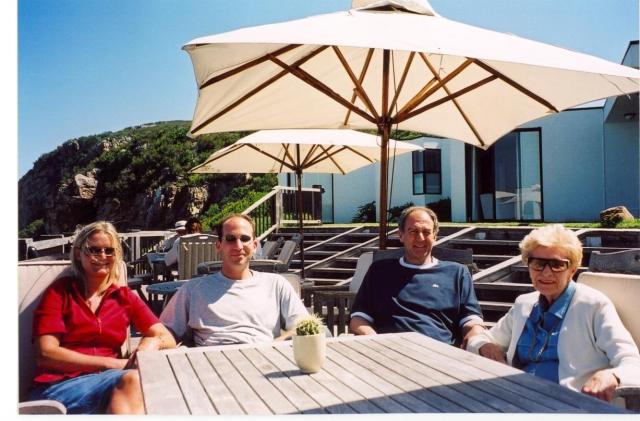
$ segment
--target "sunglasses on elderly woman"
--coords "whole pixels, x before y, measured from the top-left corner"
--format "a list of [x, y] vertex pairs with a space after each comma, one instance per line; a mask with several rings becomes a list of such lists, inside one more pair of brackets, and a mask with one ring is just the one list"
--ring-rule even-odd
[[111, 247], [106, 247], [104, 248], [92, 246], [85, 246], [83, 249], [84, 253], [88, 255], [95, 256], [101, 256], [103, 252], [107, 257], [111, 257], [115, 256], [115, 248]]
[[550, 259], [533, 257], [529, 257], [527, 264], [529, 268], [536, 271], [542, 272], [547, 265], [552, 272], [561, 272], [567, 270], [569, 267], [570, 261], [567, 259]]
[[242, 243], [246, 243], [252, 240], [252, 237], [247, 235], [243, 235], [237, 236], [230, 234], [228, 234], [224, 236], [224, 240], [229, 243], [233, 243], [235, 242], [239, 239]]

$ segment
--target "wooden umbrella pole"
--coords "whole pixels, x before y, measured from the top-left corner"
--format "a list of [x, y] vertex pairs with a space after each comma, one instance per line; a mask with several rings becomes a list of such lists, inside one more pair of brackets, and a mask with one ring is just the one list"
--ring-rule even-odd
[[299, 222], [300, 244], [300, 249], [301, 271], [301, 277], [304, 281], [305, 276], [304, 259], [304, 245], [303, 222], [303, 211], [302, 178], [302, 173], [301, 169], [296, 171], [298, 190], [298, 212]]
[[303, 165], [300, 154], [300, 145], [296, 143], [296, 172], [298, 192], [298, 215], [299, 223], [300, 245], [301, 274], [302, 281], [305, 277], [304, 258], [304, 244], [303, 221], [303, 208], [302, 185], [302, 171]]
[[389, 115], [388, 100], [388, 94], [390, 51], [384, 49], [383, 54], [382, 103], [381, 118], [378, 124], [379, 130], [381, 134], [381, 152], [380, 175], [380, 212], [379, 249], [382, 250], [386, 249], [387, 235], [387, 191], [388, 169], [388, 152], [387, 148], [390, 134], [391, 122]]

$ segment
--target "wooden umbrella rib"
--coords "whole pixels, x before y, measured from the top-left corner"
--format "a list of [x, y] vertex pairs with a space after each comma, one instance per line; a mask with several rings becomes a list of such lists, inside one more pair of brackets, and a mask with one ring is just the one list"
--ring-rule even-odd
[[290, 165], [285, 161], [263, 150], [252, 144], [246, 144], [247, 146], [264, 155], [274, 160], [284, 166], [293, 170], [296, 168]]
[[502, 73], [496, 70], [490, 66], [483, 62], [477, 59], [472, 59], [473, 63], [495, 76], [501, 80], [532, 99], [537, 102], [545, 106], [550, 110], [556, 113], [559, 113], [559, 110], [549, 102], [543, 98], [527, 89]]
[[214, 157], [210, 157], [210, 159], [208, 159], [203, 163], [195, 167], [192, 171], [198, 168], [204, 167], [205, 166], [226, 156], [236, 151], [244, 146], [246, 144], [234, 144], [228, 150]]
[[350, 109], [357, 114], [374, 124], [377, 123], [375, 119], [363, 110], [353, 105], [339, 95], [326, 85], [308, 73], [298, 67], [299, 68], [294, 68], [273, 56], [272, 61], [283, 68], [289, 71], [293, 75], [318, 90], [345, 107]]
[[[452, 102], [478, 141], [481, 146], [485, 146], [485, 142], [482, 138], [474, 125], [468, 117], [456, 99], [452, 98]], [[434, 77], [440, 81], [440, 78], [436, 70], [430, 62], [424, 53], [419, 53], [424, 62], [428, 67]], [[451, 93], [446, 83], [443, 88], [448, 96], [451, 96]]]
[[472, 60], [467, 60], [438, 82], [436, 78], [431, 79], [429, 83], [405, 105], [396, 115], [395, 119], [406, 120], [402, 116], [409, 113], [422, 102], [440, 89], [444, 85], [460, 74], [463, 71], [470, 65], [472, 64]]
[[301, 160], [300, 165], [301, 169], [307, 168], [307, 162], [314, 159], [314, 154], [318, 148], [318, 144], [313, 144], [305, 156], [304, 159]]
[[296, 170], [300, 167], [299, 162], [298, 163], [289, 150], [290, 144], [284, 144], [284, 143], [280, 145], [283, 147], [284, 152], [284, 156], [289, 159], [292, 164], [292, 166], [287, 166], [290, 168]]
[[318, 145], [321, 150], [323, 151], [323, 155], [318, 156], [317, 159], [310, 163], [310, 166], [320, 162], [326, 159], [330, 159], [331, 161], [340, 172], [342, 175], [346, 174], [346, 171], [342, 167], [333, 157], [334, 155], [338, 153], [344, 149], [344, 147], [339, 148], [331, 153], [331, 149], [334, 149], [334, 145], [326, 149], [323, 145]]
[[412, 51], [409, 55], [402, 74], [400, 81], [390, 105], [390, 110], [393, 110], [395, 107], [400, 93], [403, 87], [407, 77], [413, 60], [416, 53]]
[[256, 59], [250, 61], [244, 64], [234, 68], [222, 74], [216, 76], [204, 82], [200, 85], [199, 89], [203, 89], [210, 85], [214, 84], [250, 68], [270, 60], [270, 56], [277, 56], [281, 55], [301, 46], [301, 44], [290, 44], [271, 53], [265, 55]]
[[355, 86], [355, 90], [367, 107], [369, 111], [376, 120], [379, 118], [378, 114], [373, 104], [368, 96], [364, 90], [360, 82], [356, 77], [341, 51], [337, 46], [332, 46], [332, 48], [345, 70]]
[[403, 117], [399, 120], [394, 119], [394, 124], [399, 123], [438, 106], [443, 104], [478, 88], [499, 78], [494, 75], [490, 76], [448, 96], [440, 99], [415, 110], [400, 117]]
[[[235, 108], [254, 95], [272, 84], [290, 72], [287, 70], [283, 70], [254, 88], [216, 114], [210, 117], [196, 127], [192, 129], [191, 133], [195, 135], [198, 132], [211, 123]], [[327, 48], [329, 46], [321, 46], [311, 52], [306, 56], [298, 60], [291, 65], [292, 66], [296, 67], [301, 65]]]
[[344, 150], [344, 146], [337, 148], [333, 145], [326, 149], [323, 145], [318, 145], [318, 148], [322, 150], [322, 153], [317, 155], [311, 160], [305, 163], [304, 169], [306, 169], [323, 161], [330, 158], [335, 165], [339, 167], [335, 161], [333, 160], [333, 156]]
[[[363, 82], [368, 70], [374, 50], [373, 48], [370, 48], [367, 53], [363, 67], [360, 73], [360, 77], [358, 79], [359, 83], [362, 85]], [[346, 126], [350, 117], [351, 111], [352, 110], [348, 109], [347, 110], [343, 124], [345, 126]], [[355, 89], [350, 102], [354, 104], [357, 97], [357, 92]]]
[[435, 78], [432, 78], [398, 111], [395, 115], [401, 115], [411, 110], [424, 101], [424, 99], [431, 95], [432, 88], [437, 81]]
[[346, 149], [357, 155], [361, 156], [364, 159], [370, 162], [370, 163], [374, 163], [375, 161], [370, 158], [362, 153], [356, 150], [349, 146], [345, 146], [345, 150]]

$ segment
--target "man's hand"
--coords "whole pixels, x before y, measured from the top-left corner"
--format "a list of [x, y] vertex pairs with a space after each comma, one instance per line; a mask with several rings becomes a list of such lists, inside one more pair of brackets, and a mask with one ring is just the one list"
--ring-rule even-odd
[[479, 354], [484, 357], [506, 364], [506, 356], [502, 349], [496, 344], [492, 343], [488, 343], [479, 348]]
[[615, 390], [619, 386], [617, 378], [612, 373], [601, 370], [595, 373], [582, 387], [581, 391], [586, 394], [608, 402], [612, 401]]
[[356, 335], [372, 335], [377, 333], [369, 322], [363, 318], [356, 316], [352, 317], [350, 322], [349, 327], [350, 332]]
[[466, 349], [466, 346], [470, 338], [485, 331], [485, 329], [483, 325], [477, 323], [475, 324], [468, 324], [463, 325], [462, 331], [463, 335], [463, 340], [460, 346], [462, 349]]

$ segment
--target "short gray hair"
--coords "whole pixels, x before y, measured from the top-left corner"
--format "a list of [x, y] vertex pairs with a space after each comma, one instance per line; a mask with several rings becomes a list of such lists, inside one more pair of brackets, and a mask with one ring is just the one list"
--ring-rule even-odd
[[410, 214], [416, 211], [424, 211], [429, 215], [433, 222], [434, 227], [433, 228], [433, 233], [437, 235], [439, 228], [438, 217], [434, 211], [426, 207], [422, 206], [411, 206], [404, 209], [401, 214], [399, 218], [398, 225], [400, 231], [404, 232], [406, 220]]

